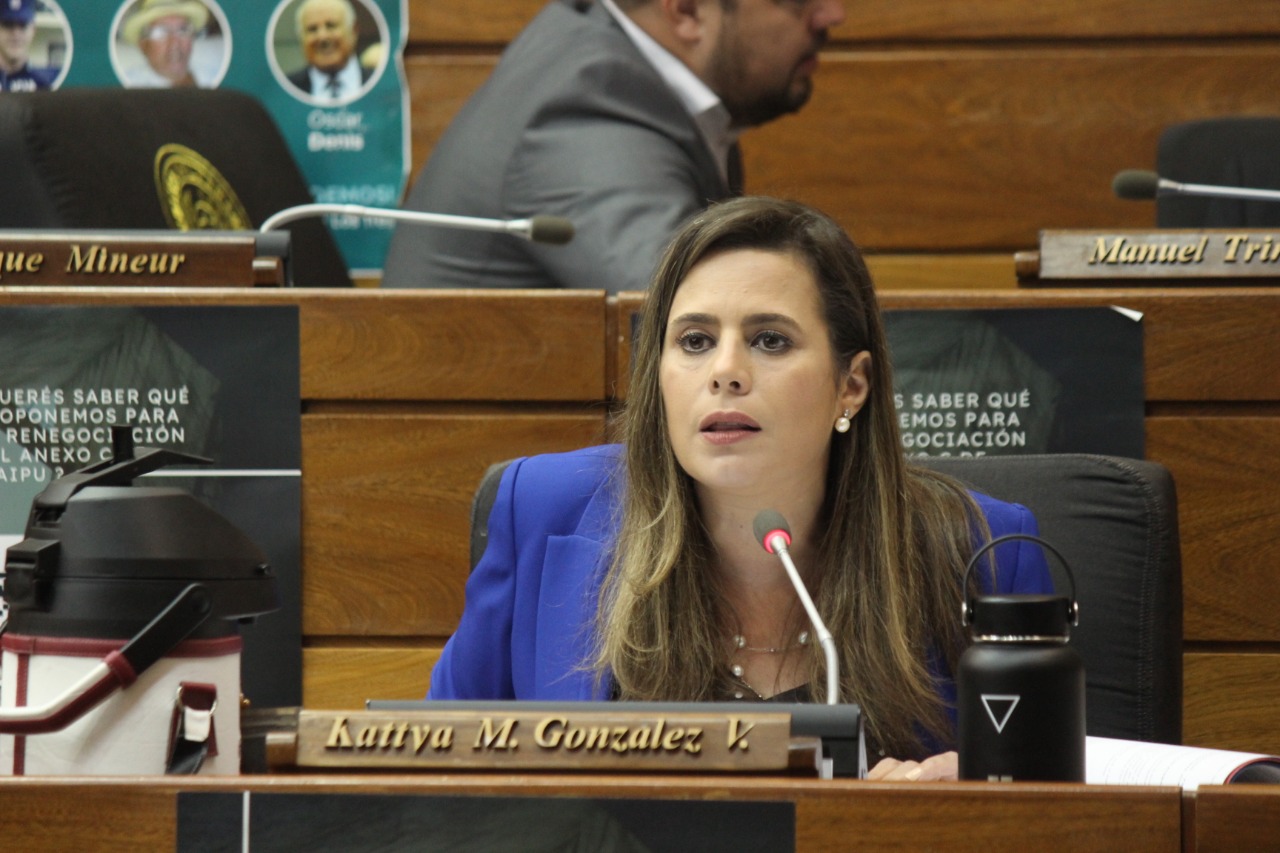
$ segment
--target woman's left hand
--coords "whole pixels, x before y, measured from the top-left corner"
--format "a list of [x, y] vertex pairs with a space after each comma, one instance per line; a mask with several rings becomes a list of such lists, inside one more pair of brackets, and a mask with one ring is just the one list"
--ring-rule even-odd
[[954, 750], [933, 756], [921, 761], [902, 761], [892, 758], [884, 758], [869, 771], [867, 777], [868, 781], [955, 781], [958, 777], [958, 755]]

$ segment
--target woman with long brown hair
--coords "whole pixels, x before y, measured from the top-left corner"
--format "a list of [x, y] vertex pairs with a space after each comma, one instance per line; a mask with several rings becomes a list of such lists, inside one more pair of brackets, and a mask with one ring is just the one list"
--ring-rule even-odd
[[[682, 227], [662, 259], [644, 307], [621, 445], [518, 461], [505, 472], [490, 520], [488, 549], [469, 582], [464, 616], [433, 674], [430, 697], [439, 698], [821, 701], [825, 683], [825, 661], [789, 581], [776, 560], [754, 539], [752, 521], [761, 509], [778, 510], [791, 524], [793, 557], [838, 645], [840, 701], [859, 702], [880, 752], [912, 761], [887, 760], [873, 775], [909, 778], [954, 777], [954, 754], [921, 762], [954, 742], [954, 667], [965, 642], [960, 622], [961, 580], [967, 558], [992, 535], [1037, 532], [1029, 511], [968, 491], [955, 481], [909, 464], [900, 445], [887, 345], [871, 279], [857, 248], [836, 223], [810, 207], [750, 196], [713, 206]], [[1037, 547], [1012, 543], [1001, 548], [980, 588], [1004, 593], [1050, 591], [1049, 574]]]

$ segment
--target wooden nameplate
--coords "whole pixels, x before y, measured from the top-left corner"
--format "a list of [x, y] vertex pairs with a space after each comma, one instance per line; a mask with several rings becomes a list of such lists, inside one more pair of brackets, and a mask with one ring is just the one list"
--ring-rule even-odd
[[1233, 229], [1164, 229], [1147, 231], [1041, 230], [1039, 252], [1019, 252], [1015, 256], [1018, 278], [1022, 285], [1079, 284], [1122, 282], [1132, 284], [1180, 282], [1185, 284], [1233, 282], [1280, 278], [1280, 230]]
[[791, 738], [791, 715], [774, 711], [756, 711], [745, 704], [741, 713], [669, 713], [627, 710], [620, 704], [608, 712], [574, 710], [571, 703], [561, 710], [459, 711], [454, 710], [300, 711], [296, 735], [273, 735], [268, 747], [272, 769], [486, 770], [491, 771], [557, 770], [694, 772], [784, 772], [798, 767], [816, 773], [821, 750], [818, 738]]
[[168, 232], [0, 230], [0, 286], [186, 287], [234, 287], [277, 286], [283, 284], [283, 260], [278, 257], [259, 257], [256, 237], [252, 232]]

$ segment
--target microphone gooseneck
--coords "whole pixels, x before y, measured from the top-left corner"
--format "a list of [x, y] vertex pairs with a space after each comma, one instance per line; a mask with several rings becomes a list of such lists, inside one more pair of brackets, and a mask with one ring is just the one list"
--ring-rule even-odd
[[1163, 178], [1154, 172], [1142, 170], [1123, 170], [1114, 176], [1112, 184], [1113, 191], [1118, 198], [1129, 200], [1146, 200], [1167, 196], [1187, 196], [1276, 202], [1280, 202], [1280, 190], [1186, 183]]
[[532, 241], [558, 245], [568, 243], [574, 236], [573, 222], [561, 217], [538, 215], [528, 219], [506, 220], [432, 213], [349, 204], [310, 203], [287, 208], [270, 216], [259, 228], [260, 233], [270, 231], [297, 220], [325, 215], [341, 215], [384, 219], [393, 221], [460, 229], [512, 234]]
[[765, 550], [779, 557], [812, 625], [824, 653], [827, 679], [827, 705], [838, 705], [839, 663], [833, 637], [820, 616], [789, 553], [791, 538], [788, 524], [783, 516], [775, 510], [768, 509], [758, 512], [753, 521], [753, 531], [757, 540]]

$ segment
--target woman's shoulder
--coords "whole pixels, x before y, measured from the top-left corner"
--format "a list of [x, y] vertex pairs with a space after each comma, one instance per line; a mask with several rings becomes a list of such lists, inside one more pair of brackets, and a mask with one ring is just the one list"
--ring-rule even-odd
[[[968, 497], [983, 516], [993, 536], [1015, 533], [1034, 534], [1036, 523], [1033, 513], [1023, 505], [1004, 501], [972, 488], [967, 484], [953, 477], [925, 467], [912, 466], [908, 470], [908, 477], [925, 487], [915, 493], [924, 499], [936, 501], [949, 513], [965, 505], [964, 496]], [[971, 511], [971, 507], [964, 507], [965, 514]]]
[[981, 492], [970, 490], [970, 494], [985, 518], [993, 538], [998, 536], [1015, 533], [1036, 534], [1036, 527], [1034, 515], [1028, 508], [1020, 504], [1003, 501]]
[[521, 516], [540, 525], [550, 524], [554, 527], [574, 526], [587, 514], [610, 518], [616, 499], [614, 484], [619, 483], [622, 460], [621, 447], [617, 445], [601, 445], [567, 452], [532, 456], [513, 460], [503, 475], [503, 488], [508, 491], [513, 504], [524, 509]]
[[621, 463], [621, 445], [599, 445], [566, 452], [534, 455], [513, 460], [510, 465], [517, 488], [557, 486], [575, 487], [593, 484], [598, 485], [612, 476]]
[[[997, 549], [997, 577], [992, 586], [984, 591], [1005, 594], [1018, 593], [1035, 594], [1052, 594], [1054, 587], [1043, 550], [1037, 545], [1026, 542], [1015, 542]], [[970, 492], [987, 521], [991, 540], [1010, 534], [1020, 534], [1039, 537], [1038, 523], [1033, 513], [1023, 505], [1002, 501], [980, 492]]]

